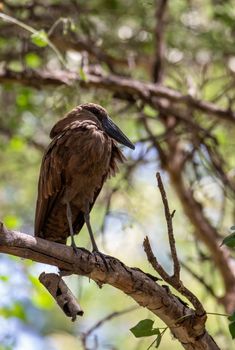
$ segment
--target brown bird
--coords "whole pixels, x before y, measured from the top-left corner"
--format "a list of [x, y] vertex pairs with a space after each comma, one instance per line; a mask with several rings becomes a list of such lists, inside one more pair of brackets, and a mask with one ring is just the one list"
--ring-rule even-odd
[[90, 103], [77, 106], [62, 119], [55, 124], [50, 133], [52, 140], [47, 149], [42, 160], [38, 186], [38, 194], [35, 219], [35, 235], [42, 238], [52, 241], [65, 244], [68, 237], [71, 236], [72, 247], [76, 250], [74, 235], [79, 233], [86, 222], [92, 245], [93, 251], [98, 251], [90, 223], [89, 214], [102, 188], [104, 181], [109, 177], [115, 175], [117, 169], [117, 163], [125, 160], [124, 156], [114, 140], [132, 149], [136, 148], [131, 142], [113, 122], [104, 108], [96, 104]]

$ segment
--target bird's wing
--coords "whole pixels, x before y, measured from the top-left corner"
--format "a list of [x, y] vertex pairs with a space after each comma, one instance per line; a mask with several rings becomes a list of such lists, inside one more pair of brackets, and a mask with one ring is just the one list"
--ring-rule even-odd
[[64, 185], [63, 172], [64, 172], [63, 155], [62, 150], [67, 138], [66, 132], [53, 139], [53, 140], [48, 147], [43, 157], [40, 171], [38, 187], [38, 196], [36, 205], [35, 222], [35, 236], [40, 236], [45, 222], [54, 204], [54, 203], [58, 201], [58, 197], [62, 194]]
[[[63, 196], [66, 182], [66, 177], [65, 179], [67, 165], [69, 162], [69, 155], [71, 154], [68, 150], [77, 145], [77, 141], [79, 140], [79, 144], [85, 146], [89, 139], [89, 130], [83, 125], [75, 122], [70, 124], [71, 128], [64, 128], [64, 131], [54, 137], [47, 149], [42, 160], [39, 178], [38, 189], [38, 196], [36, 205], [35, 222], [35, 236], [39, 236], [46, 239], [43, 232], [44, 226], [47, 221], [54, 206], [58, 203]], [[84, 224], [83, 212], [78, 212], [73, 224], [74, 232], [78, 233]], [[80, 163], [82, 167], [84, 166], [84, 152], [78, 153], [76, 155], [77, 162]], [[100, 187], [93, 196], [93, 201], [90, 205], [90, 211], [102, 187], [105, 177], [105, 176]], [[79, 161], [79, 155], [81, 158], [80, 162]], [[55, 230], [59, 231], [55, 226]]]

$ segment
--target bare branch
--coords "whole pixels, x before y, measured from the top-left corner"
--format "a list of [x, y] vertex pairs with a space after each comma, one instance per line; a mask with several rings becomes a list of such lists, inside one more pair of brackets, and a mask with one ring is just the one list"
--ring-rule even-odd
[[165, 281], [170, 283], [171, 279], [171, 277], [165, 270], [158, 261], [158, 260], [153, 253], [148, 237], [146, 236], [143, 243], [144, 249], [147, 256], [148, 260], [152, 266], [159, 274], [163, 279]]
[[224, 109], [210, 102], [197, 99], [189, 95], [184, 95], [177, 91], [167, 87], [157, 84], [148, 83], [124, 77], [110, 74], [109, 76], [86, 74], [86, 79], [84, 80], [74, 72], [58, 70], [53, 72], [45, 71], [31, 71], [27, 70], [19, 72], [14, 72], [3, 68], [0, 72], [0, 83], [7, 83], [11, 82], [34, 87], [37, 88], [41, 88], [47, 86], [56, 86], [64, 84], [70, 86], [77, 81], [82, 87], [87, 88], [93, 87], [100, 88], [119, 93], [123, 96], [125, 93], [125, 97], [133, 100], [140, 99], [143, 101], [155, 106], [157, 108], [154, 103], [154, 98], [162, 97], [171, 102], [188, 106], [193, 109], [199, 110], [208, 114], [231, 122], [235, 122], [235, 111]]
[[170, 246], [171, 254], [173, 261], [174, 274], [173, 276], [178, 282], [180, 279], [180, 267], [179, 260], [177, 254], [173, 230], [172, 219], [174, 214], [172, 213], [171, 215], [169, 208], [168, 202], [165, 190], [162, 182], [160, 173], [158, 171], [156, 175], [159, 189], [159, 190], [161, 194], [162, 200], [164, 206], [166, 222], [167, 222], [168, 233], [168, 237]]
[[15, 231], [7, 230], [1, 223], [0, 228], [0, 252], [9, 254], [56, 266], [63, 270], [67, 270], [75, 274], [87, 276], [101, 285], [107, 283], [119, 289], [134, 299], [138, 304], [147, 308], [163, 320], [185, 349], [192, 350], [196, 348], [199, 350], [207, 350], [205, 349], [220, 350], [216, 344], [205, 329], [205, 323], [206, 319], [204, 315], [197, 315], [191, 308], [187, 307], [167, 289], [167, 290], [154, 281], [143, 272], [137, 269], [133, 269], [126, 266], [120, 261], [113, 257], [106, 257], [106, 262], [109, 268], [107, 269], [103, 260], [99, 255], [92, 254], [84, 249], [78, 249], [78, 254], [74, 254], [72, 248], [67, 246], [37, 238]]
[[151, 264], [152, 266], [159, 274], [164, 280], [164, 281], [168, 283], [172, 286], [190, 301], [195, 308], [196, 314], [203, 318], [204, 316], [206, 321], [206, 312], [203, 307], [203, 306], [197, 297], [188, 289], [183, 285], [182, 281], [178, 280], [178, 281], [173, 277], [175, 276], [170, 276], [163, 268], [159, 263], [153, 253], [148, 237], [145, 237], [144, 244], [143, 242], [144, 247], [148, 260]]

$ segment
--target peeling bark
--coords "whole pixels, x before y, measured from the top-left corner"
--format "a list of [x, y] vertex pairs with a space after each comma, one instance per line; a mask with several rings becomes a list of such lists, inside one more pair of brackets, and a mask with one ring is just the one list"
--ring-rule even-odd
[[84, 312], [75, 297], [60, 276], [54, 273], [47, 273], [43, 272], [39, 277], [39, 280], [51, 294], [66, 316], [70, 317], [72, 321], [75, 321], [77, 316], [83, 316]]

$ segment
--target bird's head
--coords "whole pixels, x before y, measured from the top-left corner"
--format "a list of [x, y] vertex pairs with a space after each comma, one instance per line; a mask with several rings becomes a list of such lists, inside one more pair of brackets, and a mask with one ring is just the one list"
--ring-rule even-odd
[[83, 104], [79, 106], [80, 109], [84, 111], [86, 110], [93, 114], [99, 121], [101, 124], [104, 131], [112, 138], [121, 144], [122, 144], [132, 149], [135, 149], [135, 146], [133, 144], [127, 137], [112, 120], [105, 109], [99, 105], [92, 103], [86, 103], [88, 104]]

